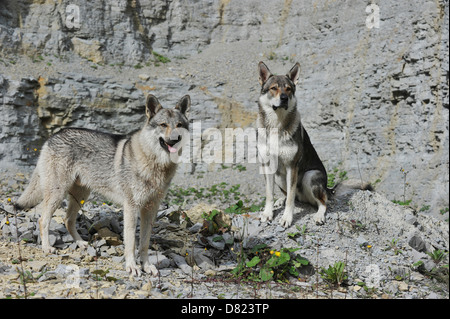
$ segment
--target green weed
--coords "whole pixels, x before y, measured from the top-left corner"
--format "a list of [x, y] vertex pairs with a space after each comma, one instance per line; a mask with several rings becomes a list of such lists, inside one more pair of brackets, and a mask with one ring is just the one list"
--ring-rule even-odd
[[333, 285], [340, 286], [344, 281], [348, 279], [347, 272], [346, 274], [345, 268], [346, 264], [343, 262], [337, 261], [333, 266], [329, 265], [328, 269], [326, 269], [322, 267], [319, 273], [321, 275], [322, 279]]
[[152, 53], [158, 63], [159, 62], [166, 64], [165, 63], [171, 62], [171, 60], [169, 58], [162, 55], [154, 51], [152, 51]]
[[329, 188], [333, 188], [337, 183], [348, 179], [347, 172], [347, 171], [342, 170], [339, 168], [335, 168], [331, 171], [333, 172], [328, 173], [328, 178], [327, 187]]
[[94, 269], [96, 270], [92, 271], [93, 277], [94, 280], [98, 281], [102, 281], [102, 280], [114, 282], [118, 280], [117, 278], [110, 276], [108, 276], [109, 270], [110, 269], [105, 270], [99, 269]]
[[436, 265], [438, 264], [445, 259], [445, 257], [448, 253], [445, 252], [438, 249], [437, 249], [432, 252], [430, 252], [426, 253], [431, 257], [433, 261]]
[[261, 244], [256, 246], [247, 253], [243, 252], [239, 259], [238, 264], [231, 272], [234, 276], [242, 278], [245, 280], [257, 282], [264, 282], [272, 280], [282, 282], [288, 282], [290, 276], [298, 277], [300, 274], [300, 268], [309, 265], [310, 263], [307, 259], [296, 254], [293, 253], [300, 248], [284, 248], [279, 251], [272, 250], [265, 244]]
[[402, 201], [398, 200], [394, 200], [396, 199], [392, 200], [393, 203], [403, 206], [409, 206], [412, 201], [412, 199]]
[[398, 242], [398, 239], [392, 239], [391, 242], [388, 243], [388, 247], [387, 247], [383, 250], [387, 251], [388, 250], [393, 250], [395, 255], [401, 254], [403, 253], [401, 249], [397, 246]]

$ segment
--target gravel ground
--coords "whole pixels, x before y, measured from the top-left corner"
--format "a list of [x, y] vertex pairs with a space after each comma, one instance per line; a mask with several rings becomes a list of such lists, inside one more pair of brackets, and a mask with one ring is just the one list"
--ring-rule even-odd
[[[262, 224], [256, 211], [243, 214], [223, 214], [232, 227], [222, 232], [205, 233], [202, 213], [208, 213], [215, 209], [223, 211], [242, 199], [244, 209], [253, 205], [260, 207], [263, 200], [264, 184], [255, 164], [202, 168], [197, 167], [193, 176], [190, 168], [181, 168], [173, 182], [165, 203], [161, 206], [153, 231], [150, 256], [159, 269], [160, 275], [154, 278], [146, 274], [139, 278], [130, 277], [124, 269], [122, 234], [122, 210], [95, 196], [84, 205], [77, 223], [81, 234], [91, 243], [86, 252], [78, 249], [63, 226], [64, 206], [55, 213], [51, 226], [51, 238], [58, 249], [55, 255], [44, 255], [40, 248], [36, 225], [40, 207], [17, 214], [21, 253], [16, 240], [15, 218], [12, 214], [0, 213], [0, 298], [22, 298], [25, 293], [20, 274], [26, 274], [26, 296], [30, 298], [211, 298], [233, 299], [250, 298], [327, 298], [359, 299], [364, 298], [448, 298], [448, 268], [437, 267], [426, 253], [438, 249], [448, 252], [448, 224], [392, 203], [376, 192], [360, 191], [334, 201], [330, 205], [325, 226], [316, 226], [311, 217], [315, 211], [310, 205], [298, 204], [293, 225], [286, 230], [278, 224], [283, 207], [277, 208], [274, 222]], [[309, 262], [296, 276], [289, 275], [282, 281], [258, 282], [247, 277], [250, 272], [258, 273], [259, 267], [248, 267], [236, 277], [231, 274], [243, 257], [247, 263], [256, 255], [252, 252], [259, 244], [267, 247], [259, 252], [261, 257], [269, 252], [282, 252], [288, 249], [298, 249], [290, 257], [301, 256]], [[28, 181], [29, 173], [15, 173], [2, 171], [0, 203], [5, 210], [12, 211], [8, 198], [14, 201]], [[337, 262], [344, 262], [347, 279], [337, 286], [322, 278], [323, 269], [333, 266]], [[190, 223], [178, 214], [180, 209], [190, 218]], [[447, 255], [441, 265], [448, 264]], [[421, 260], [423, 265], [413, 265]]]

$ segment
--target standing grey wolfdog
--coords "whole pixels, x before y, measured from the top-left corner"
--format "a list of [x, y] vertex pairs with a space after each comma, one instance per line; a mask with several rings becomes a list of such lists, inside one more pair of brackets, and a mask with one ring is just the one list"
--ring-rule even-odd
[[135, 235], [138, 212], [140, 214], [140, 247], [139, 252], [143, 270], [148, 273], [157, 274], [156, 267], [148, 262], [148, 250], [152, 225], [161, 201], [164, 197], [178, 165], [171, 158], [171, 154], [182, 152], [180, 148], [183, 130], [187, 130], [189, 125], [188, 116], [191, 102], [188, 95], [181, 98], [174, 109], [163, 108], [155, 96], [149, 94], [146, 101], [146, 122], [141, 129], [129, 135], [117, 135], [79, 128], [66, 128], [51, 136], [44, 144], [30, 183], [16, 203], [16, 208], [20, 209], [32, 207], [42, 202], [42, 212], [39, 222], [42, 247], [45, 252], [55, 252], [54, 248], [50, 246], [48, 235], [51, 218], [67, 193], [69, 203], [66, 215], [65, 224], [69, 232], [79, 246], [83, 248], [87, 245], [76, 230], [75, 224], [81, 201], [87, 199], [91, 190], [124, 207], [124, 234], [126, 271], [139, 277], [141, 273], [135, 262]]
[[266, 205], [261, 217], [262, 221], [272, 220], [274, 205], [273, 201], [274, 181], [286, 196], [285, 210], [280, 222], [282, 226], [288, 227], [292, 224], [295, 205], [295, 200], [308, 203], [319, 208], [313, 218], [317, 224], [323, 224], [325, 220], [325, 214], [329, 197], [341, 195], [352, 189], [371, 189], [370, 185], [356, 182], [351, 182], [337, 186], [333, 189], [327, 189], [327, 173], [322, 162], [314, 148], [306, 131], [301, 122], [300, 114], [297, 108], [297, 100], [295, 95], [296, 87], [299, 78], [300, 64], [296, 63], [286, 75], [273, 75], [264, 63], [259, 62], [259, 81], [261, 85], [261, 92], [258, 103], [259, 109], [257, 122], [259, 128], [263, 128], [267, 131], [273, 129], [278, 130], [277, 148], [271, 148], [265, 140], [257, 145], [260, 158], [273, 157], [272, 162], [277, 163], [276, 172], [269, 168], [269, 163], [263, 163], [262, 167], [266, 182]]

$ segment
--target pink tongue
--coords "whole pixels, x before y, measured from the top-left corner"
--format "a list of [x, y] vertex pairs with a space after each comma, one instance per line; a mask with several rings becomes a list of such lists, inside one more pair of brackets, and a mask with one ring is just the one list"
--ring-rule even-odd
[[173, 153], [177, 152], [177, 149], [169, 145], [167, 145], [168, 147], [169, 152]]

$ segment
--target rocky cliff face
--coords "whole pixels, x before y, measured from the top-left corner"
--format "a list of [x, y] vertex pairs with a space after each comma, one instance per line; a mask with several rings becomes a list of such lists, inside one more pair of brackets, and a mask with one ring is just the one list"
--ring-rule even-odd
[[48, 135], [63, 126], [79, 126], [124, 133], [135, 129], [142, 119], [145, 94], [152, 92], [168, 107], [188, 92], [193, 100], [192, 119], [202, 121], [202, 128], [250, 127], [256, 116], [256, 102], [259, 91], [256, 67], [259, 60], [264, 60], [275, 74], [285, 72], [298, 60], [301, 65], [301, 79], [297, 92], [303, 122], [319, 154], [329, 171], [337, 167], [349, 176], [370, 181], [391, 199], [412, 199], [412, 204], [420, 206], [428, 205], [434, 213], [448, 206], [449, 184], [449, 115], [448, 0], [350, 2], [310, 1], [235, 1], [225, 0], [195, 1], [61, 1], [0, 1], [0, 167], [26, 167], [34, 165], [39, 147]]

